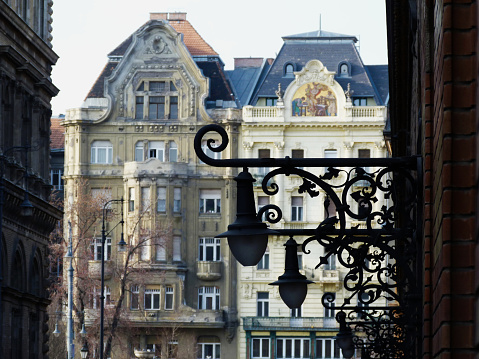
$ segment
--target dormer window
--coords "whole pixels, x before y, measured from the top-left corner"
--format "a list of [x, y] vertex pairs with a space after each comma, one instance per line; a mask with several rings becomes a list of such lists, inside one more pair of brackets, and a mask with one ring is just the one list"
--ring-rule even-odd
[[135, 119], [141, 120], [142, 119], [155, 120], [178, 119], [178, 91], [173, 81], [166, 81], [142, 81], [135, 92]]
[[294, 77], [294, 73], [293, 75], [294, 69], [294, 65], [290, 63], [287, 63], [284, 68], [284, 77]]
[[351, 77], [351, 65], [346, 61], [344, 61], [340, 63], [338, 67], [338, 71], [339, 77]]

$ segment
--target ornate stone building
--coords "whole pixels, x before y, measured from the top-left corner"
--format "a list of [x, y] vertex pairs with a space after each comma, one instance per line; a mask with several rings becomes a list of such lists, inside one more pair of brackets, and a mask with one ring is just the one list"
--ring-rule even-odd
[[[49, 100], [59, 92], [50, 79], [52, 67], [58, 58], [51, 48], [51, 25], [52, 1], [0, 1], [0, 196], [0, 245], [1, 249], [0, 258], [0, 358], [48, 358], [47, 334], [48, 276], [48, 237], [61, 215], [60, 211], [49, 204], [51, 188], [50, 182], [49, 155], [51, 106]], [[33, 208], [23, 207], [26, 193]]]
[[[125, 238], [131, 246], [142, 244], [130, 259], [134, 272], [128, 278], [126, 298], [121, 308], [129, 326], [120, 325], [111, 356], [117, 358], [132, 358], [135, 349], [148, 350], [159, 355], [182, 358], [236, 358], [236, 263], [229, 252], [226, 242], [212, 238], [231, 221], [235, 213], [230, 200], [235, 197], [234, 171], [227, 169], [214, 169], [198, 161], [193, 148], [193, 138], [200, 127], [211, 122], [222, 124], [234, 140], [227, 156], [236, 157], [241, 113], [238, 109], [218, 55], [201, 37], [186, 19], [186, 13], [152, 13], [150, 20], [110, 53], [108, 62], [81, 108], [68, 110], [64, 123], [65, 131], [65, 163], [64, 176], [65, 202], [74, 204], [76, 187], [79, 179], [88, 179], [92, 193], [101, 189], [111, 199], [124, 198]], [[108, 235], [106, 264], [123, 264], [126, 257], [116, 252], [121, 230], [119, 226]], [[118, 278], [109, 272], [106, 278], [107, 307], [116, 302], [121, 294]], [[85, 312], [86, 328], [91, 330], [98, 313], [98, 304], [93, 301]], [[166, 239], [152, 234], [147, 240], [142, 234], [159, 227], [172, 229]], [[97, 279], [99, 255], [88, 261], [89, 275]], [[165, 327], [178, 332], [170, 338], [166, 334]], [[141, 229], [135, 226], [140, 219]]]
[[[284, 44], [274, 62], [245, 59], [248, 63], [244, 65], [242, 59], [236, 59], [237, 67], [230, 75], [240, 96], [248, 101], [243, 108], [243, 120], [239, 153], [242, 158], [352, 158], [385, 157], [387, 153], [383, 136], [383, 131], [386, 119], [387, 79], [387, 65], [365, 67], [355, 46], [356, 37], [322, 31], [284, 37]], [[333, 305], [339, 306], [350, 296], [343, 283], [346, 271], [339, 259], [333, 256], [318, 268], [319, 259], [325, 252], [322, 246], [309, 246], [310, 254], [304, 254], [298, 246], [298, 260], [301, 273], [315, 283], [308, 285], [308, 294], [302, 307], [291, 310], [282, 301], [277, 287], [268, 285], [284, 273], [285, 257], [284, 244], [288, 238], [270, 236], [267, 251], [257, 267], [239, 267], [238, 313], [241, 319], [238, 342], [238, 356], [244, 358], [340, 358], [340, 352], [333, 339], [339, 328], [335, 318], [336, 310], [322, 307], [321, 300], [324, 293], [331, 292], [334, 296]], [[261, 180], [272, 168], [251, 169], [256, 179], [255, 198], [258, 209], [269, 204], [277, 205], [283, 210], [283, 219], [270, 228], [293, 229], [314, 228], [324, 219], [337, 215], [332, 201], [328, 209], [323, 206], [327, 196], [325, 191], [320, 190], [318, 197], [312, 198], [300, 187], [303, 182], [299, 176], [277, 176], [272, 179], [279, 187], [279, 193], [270, 197], [261, 190]], [[366, 222], [349, 218], [346, 228], [365, 228]], [[253, 88], [241, 87], [242, 83], [248, 76], [259, 79]], [[359, 213], [358, 204], [351, 200], [351, 212]], [[380, 209], [385, 198], [379, 198], [373, 210]], [[355, 185], [356, 192], [368, 185], [358, 181]], [[356, 296], [350, 300], [359, 305], [364, 304]], [[299, 244], [306, 238], [295, 237]], [[368, 172], [374, 172], [376, 168], [364, 168]], [[340, 176], [336, 184], [345, 180]], [[303, 168], [309, 172], [315, 169]]]

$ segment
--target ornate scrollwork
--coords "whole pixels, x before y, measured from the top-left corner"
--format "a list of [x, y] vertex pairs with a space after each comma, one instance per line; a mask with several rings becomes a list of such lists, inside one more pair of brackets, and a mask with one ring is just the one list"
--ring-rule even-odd
[[[301, 236], [306, 238], [302, 244], [303, 253], [310, 254], [309, 246], [313, 241], [324, 248], [324, 253], [319, 258], [316, 268], [332, 263], [333, 257], [346, 272], [342, 279], [345, 295], [342, 303], [335, 303], [334, 293], [325, 293], [321, 300], [324, 308], [339, 309], [347, 314], [348, 324], [354, 328], [356, 335], [354, 340], [357, 348], [362, 348], [365, 357], [384, 358], [402, 358], [415, 356], [412, 352], [417, 335], [417, 323], [420, 319], [420, 266], [417, 230], [419, 219], [417, 183], [413, 173], [420, 168], [416, 158], [360, 159], [292, 159], [288, 157], [281, 159], [268, 158], [254, 159], [216, 160], [208, 158], [201, 150], [201, 140], [205, 133], [211, 131], [219, 133], [222, 139], [221, 147], [212, 147], [210, 141], [207, 146], [214, 152], [222, 151], [229, 144], [225, 130], [216, 125], [208, 125], [198, 132], [195, 142], [195, 150], [202, 161], [215, 166], [275, 168], [264, 176], [261, 184], [264, 193], [273, 196], [281, 190], [273, 177], [295, 175], [301, 177], [303, 181], [297, 192], [306, 194], [324, 208], [325, 218], [319, 219], [317, 228], [303, 229], [275, 229], [275, 233], [284, 236]], [[258, 219], [265, 214], [269, 223], [276, 223], [283, 217], [278, 206], [268, 205], [259, 210]], [[319, 175], [303, 170], [304, 167], [326, 168], [325, 172]]]

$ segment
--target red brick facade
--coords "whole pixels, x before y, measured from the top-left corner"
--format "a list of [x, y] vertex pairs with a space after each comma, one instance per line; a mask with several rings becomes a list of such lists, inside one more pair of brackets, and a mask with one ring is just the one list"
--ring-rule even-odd
[[[424, 184], [423, 189], [424, 207], [423, 230], [424, 260], [424, 305], [422, 354], [423, 358], [472, 358], [477, 356], [475, 349], [479, 344], [479, 339], [475, 338], [478, 323], [475, 306], [478, 296], [478, 282], [476, 274], [479, 263], [479, 253], [476, 248], [476, 239], [479, 227], [479, 222], [476, 215], [478, 170], [476, 164], [477, 151], [476, 144], [477, 135], [476, 96], [478, 66], [476, 57], [478, 8], [475, 1], [431, 1], [388, 1], [388, 26], [389, 56], [391, 71], [391, 123], [393, 143], [393, 155], [421, 155], [424, 162]], [[401, 143], [402, 133], [407, 133], [406, 137]], [[408, 31], [399, 31], [405, 24]], [[399, 112], [400, 105], [409, 104]]]

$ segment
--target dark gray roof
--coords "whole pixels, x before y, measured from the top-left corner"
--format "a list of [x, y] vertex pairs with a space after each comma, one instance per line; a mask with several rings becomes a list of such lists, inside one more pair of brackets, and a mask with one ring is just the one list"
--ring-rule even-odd
[[316, 30], [314, 31], [292, 35], [282, 37], [284, 41], [285, 40], [292, 39], [290, 40], [298, 39], [302, 39], [323, 38], [327, 38], [328, 40], [332, 40], [332, 38], [339, 40], [342, 39], [349, 39], [354, 41], [354, 43], [358, 41], [356, 37], [351, 35], [347, 35], [338, 33], [330, 32], [322, 30]]
[[239, 100], [242, 107], [250, 104], [250, 101], [258, 84], [260, 84], [264, 78], [270, 66], [266, 58], [260, 67], [248, 67], [236, 68], [233, 70], [226, 71], [233, 86], [235, 91], [235, 94]]
[[366, 68], [368, 71], [375, 87], [382, 101], [382, 105], [387, 105], [388, 100], [389, 96], [389, 84], [388, 69], [388, 65], [367, 65]]
[[285, 41], [280, 51], [264, 81], [261, 83], [252, 99], [251, 104], [256, 104], [258, 97], [276, 97], [275, 91], [278, 87], [278, 83], [281, 83], [282, 89], [286, 89], [289, 84], [294, 80], [294, 77], [283, 77], [285, 63], [292, 63], [295, 67], [295, 71], [299, 71], [311, 60], [316, 59], [322, 62], [327, 68], [330, 71], [338, 72], [338, 66], [343, 61], [347, 61], [351, 66], [351, 77], [343, 77], [335, 76], [335, 78], [345, 91], [349, 82], [353, 93], [353, 97], [374, 97], [377, 103], [382, 103], [376, 91], [361, 59], [353, 40], [345, 41], [318, 41], [314, 38], [306, 39], [304, 38], [300, 41]]

